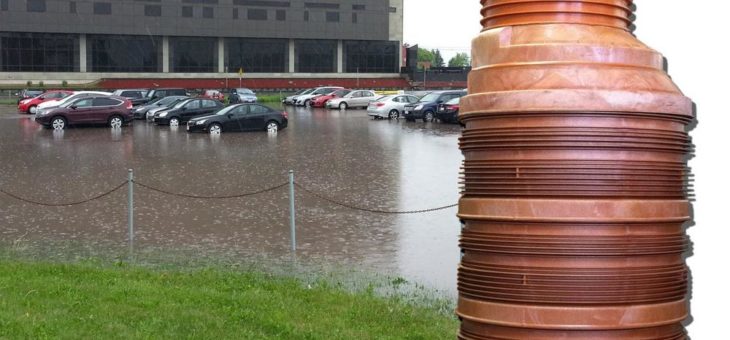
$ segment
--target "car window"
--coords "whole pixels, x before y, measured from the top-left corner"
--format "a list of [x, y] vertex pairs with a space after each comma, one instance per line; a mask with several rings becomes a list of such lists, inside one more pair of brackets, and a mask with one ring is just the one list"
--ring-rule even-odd
[[185, 103], [185, 108], [190, 109], [196, 109], [200, 108], [200, 101], [198, 100], [193, 100], [195, 101], [191, 101], [186, 104]]
[[91, 107], [93, 103], [93, 99], [92, 98], [88, 98], [86, 99], [82, 99], [75, 102], [72, 106], [76, 106], [78, 108]]
[[119, 104], [120, 102], [116, 100], [109, 98], [94, 98], [93, 101], [93, 106], [97, 107], [100, 106], [115, 106]]
[[247, 109], [249, 109], [248, 105], [240, 105], [230, 112], [239, 116], [241, 116], [247, 114], [249, 110]]
[[210, 100], [207, 100], [203, 101], [203, 107], [208, 108], [215, 107], [219, 106], [214, 101]]
[[366, 97], [374, 97], [376, 93], [368, 91], [363, 91], [363, 95], [361, 96]]
[[269, 111], [266, 107], [258, 105], [251, 105], [249, 109], [249, 112], [253, 114], [257, 114], [266, 113]]
[[402, 96], [397, 96], [399, 97], [394, 98], [394, 101], [400, 103], [407, 103], [408, 101], [406, 97]]

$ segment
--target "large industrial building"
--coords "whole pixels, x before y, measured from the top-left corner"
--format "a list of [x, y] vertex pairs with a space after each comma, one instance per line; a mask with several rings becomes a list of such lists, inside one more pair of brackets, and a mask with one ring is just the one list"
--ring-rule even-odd
[[0, 0], [0, 84], [32, 83], [59, 84], [64, 81], [69, 84], [99, 83], [101, 87], [151, 87], [155, 86], [224, 87], [230, 82], [238, 85], [241, 70], [244, 86], [262, 88], [294, 88], [336, 81], [349, 86], [375, 84], [379, 87], [395, 87], [406, 81], [399, 75], [402, 62], [403, 22], [403, 0], [58, 0]]

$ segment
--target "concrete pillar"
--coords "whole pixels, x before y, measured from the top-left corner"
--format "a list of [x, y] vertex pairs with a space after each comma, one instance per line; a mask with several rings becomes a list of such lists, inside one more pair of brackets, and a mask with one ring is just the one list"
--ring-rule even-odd
[[344, 53], [343, 42], [342, 40], [338, 40], [337, 45], [337, 66], [336, 68], [338, 73], [342, 73], [344, 68]]
[[82, 72], [87, 72], [87, 38], [86, 34], [80, 34], [79, 39], [79, 71]]
[[289, 64], [288, 68], [290, 74], [295, 72], [295, 47], [294, 40], [290, 38], [289, 43]]
[[218, 69], [217, 73], [224, 73], [225, 71], [225, 40], [223, 37], [219, 37], [218, 40], [218, 63], [217, 61]]
[[169, 41], [169, 37], [167, 36], [163, 36], [162, 41], [162, 72], [166, 73], [170, 72], [170, 58]]

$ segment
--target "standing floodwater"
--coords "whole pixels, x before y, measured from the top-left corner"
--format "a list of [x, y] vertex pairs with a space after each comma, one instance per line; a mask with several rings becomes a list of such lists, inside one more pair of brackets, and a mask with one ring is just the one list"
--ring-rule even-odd
[[[42, 202], [59, 203], [83, 200], [113, 188], [127, 178], [127, 169], [134, 169], [135, 179], [144, 184], [176, 193], [204, 196], [228, 196], [255, 191], [286, 182], [289, 169], [294, 170], [297, 182], [312, 191], [347, 204], [381, 210], [418, 210], [454, 204], [458, 199], [458, 173], [462, 158], [457, 146], [460, 129], [458, 125], [383, 120], [374, 121], [360, 111], [289, 109], [290, 127], [279, 132], [225, 133], [218, 136], [187, 133], [183, 128], [158, 127], [140, 120], [118, 132], [98, 127], [72, 128], [62, 132], [42, 129], [27, 116], [11, 114], [13, 108], [5, 107], [0, 115], [0, 189]], [[406, 279], [430, 287], [454, 292], [459, 252], [457, 242], [460, 227], [455, 208], [420, 214], [394, 215], [363, 212], [334, 205], [299, 190], [296, 194], [298, 258], [371, 271], [400, 275]], [[246, 256], [257, 255], [281, 259], [290, 255], [288, 188], [249, 197], [222, 199], [195, 199], [166, 195], [135, 186], [135, 246], [142, 248], [173, 249], [196, 249], [194, 257], [223, 252]], [[44, 207], [22, 202], [0, 193], [0, 239], [4, 245], [19, 241], [42, 244], [67, 241], [93, 248], [109, 244], [124, 245], [127, 239], [127, 190], [120, 190], [101, 199], [73, 207]], [[64, 249], [50, 249], [49, 254], [63, 254]]]

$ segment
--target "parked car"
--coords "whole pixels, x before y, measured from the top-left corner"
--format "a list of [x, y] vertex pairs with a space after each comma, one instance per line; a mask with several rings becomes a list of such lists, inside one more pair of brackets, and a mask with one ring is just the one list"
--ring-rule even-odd
[[297, 98], [301, 95], [305, 95], [310, 93], [314, 91], [316, 89], [314, 88], [309, 88], [311, 89], [306, 89], [295, 92], [294, 94], [289, 96], [285, 98], [282, 102], [285, 105], [294, 105], [296, 101]]
[[133, 117], [130, 110], [132, 106], [131, 102], [127, 99], [123, 97], [102, 95], [103, 96], [88, 96], [75, 99], [67, 102], [60, 106], [45, 110], [36, 114], [35, 121], [47, 128], [52, 128], [58, 130], [62, 130], [71, 125], [86, 124], [105, 124], [113, 128], [119, 128], [133, 120]]
[[338, 108], [344, 110], [351, 108], [359, 107], [366, 108], [370, 103], [378, 98], [378, 97], [374, 91], [366, 90], [355, 90], [340, 98], [331, 99], [331, 100], [327, 102], [326, 106], [331, 109]]
[[92, 91], [77, 91], [72, 94], [60, 100], [56, 101], [48, 101], [38, 104], [36, 113], [56, 107], [60, 106], [68, 102], [73, 101], [80, 98], [92, 96], [109, 96], [112, 94], [108, 92]]
[[163, 110], [155, 114], [154, 121], [155, 124], [177, 126], [182, 123], [184, 123], [193, 118], [211, 114], [219, 110], [224, 106], [220, 101], [211, 99], [194, 98], [181, 101], [171, 108], [166, 110]]
[[438, 105], [436, 113], [436, 117], [439, 121], [447, 123], [458, 123], [459, 103], [461, 98], [454, 98], [449, 101]]
[[353, 90], [347, 89], [339, 89], [330, 93], [322, 95], [312, 99], [311, 104], [312, 107], [325, 107], [326, 103], [330, 100], [336, 98], [341, 98]]
[[165, 97], [148, 104], [139, 106], [133, 109], [134, 119], [145, 119], [147, 113], [156, 109], [164, 108], [168, 108], [175, 104], [179, 101], [185, 99], [189, 99], [189, 97], [183, 96], [168, 96], [170, 97]]
[[61, 100], [73, 94], [73, 91], [61, 90], [52, 90], [39, 95], [33, 98], [29, 98], [21, 100], [18, 105], [18, 111], [30, 114], [36, 114], [36, 107], [40, 104], [44, 102], [53, 102]]
[[337, 87], [332, 86], [328, 87], [318, 87], [313, 91], [307, 94], [300, 95], [296, 99], [295, 106], [305, 106], [310, 107], [312, 103], [312, 99], [313, 99], [319, 96], [331, 93], [334, 91], [344, 89], [343, 87]]
[[146, 104], [165, 97], [172, 96], [187, 96], [185, 89], [179, 88], [159, 88], [155, 89], [152, 89], [148, 91], [144, 99], [140, 100], [140, 105]]
[[368, 115], [377, 118], [398, 119], [403, 112], [406, 105], [418, 102], [418, 97], [411, 95], [390, 95], [388, 96], [384, 96], [369, 104], [367, 109]]
[[221, 91], [217, 90], [206, 90], [201, 94], [200, 98], [203, 98], [216, 100], [222, 102], [225, 100], [225, 96]]
[[18, 97], [17, 104], [19, 105], [21, 101], [27, 99], [34, 98], [44, 93], [44, 91], [43, 90], [31, 89], [25, 89], [18, 93]]
[[229, 97], [229, 104], [244, 103], [255, 103], [258, 99], [256, 95], [252, 90], [245, 88], [237, 88], [231, 90]]
[[120, 96], [128, 99], [132, 102], [133, 106], [138, 106], [143, 104], [147, 102], [146, 97], [148, 90], [144, 89], [119, 89], [111, 93], [113, 94], [111, 95]]
[[218, 111], [215, 114], [191, 119], [187, 124], [187, 132], [208, 132], [212, 134], [218, 134], [222, 132], [237, 131], [266, 130], [270, 132], [276, 132], [287, 127], [288, 123], [288, 114], [261, 104], [238, 104], [229, 106]]
[[409, 121], [413, 121], [417, 119], [421, 119], [425, 122], [432, 121], [435, 117], [437, 106], [450, 100], [455, 98], [459, 98], [466, 95], [468, 93], [463, 90], [457, 90], [453, 91], [438, 91], [430, 93], [423, 97], [417, 103], [405, 105], [404, 118]]

